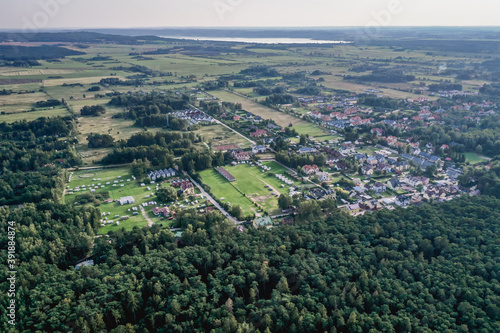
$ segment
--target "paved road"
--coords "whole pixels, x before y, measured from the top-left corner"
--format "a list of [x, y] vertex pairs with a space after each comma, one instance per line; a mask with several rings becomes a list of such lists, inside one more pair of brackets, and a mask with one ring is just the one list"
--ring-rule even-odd
[[203, 196], [207, 198], [217, 209], [221, 211], [223, 215], [236, 224], [241, 224], [242, 222], [231, 216], [216, 200], [212, 198], [210, 194], [209, 194], [188, 174], [184, 171], [184, 175], [186, 175], [195, 186], [197, 186]]

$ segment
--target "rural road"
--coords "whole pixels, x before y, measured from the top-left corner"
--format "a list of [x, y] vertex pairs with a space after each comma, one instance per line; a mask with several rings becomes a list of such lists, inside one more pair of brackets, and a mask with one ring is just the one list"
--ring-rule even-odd
[[203, 196], [207, 198], [215, 207], [221, 211], [223, 215], [227, 217], [228, 219], [236, 224], [240, 224], [242, 223], [235, 218], [230, 215], [217, 201], [211, 197], [211, 195], [206, 192], [190, 175], [185, 172], [183, 172], [190, 180], [195, 186], [197, 186]]

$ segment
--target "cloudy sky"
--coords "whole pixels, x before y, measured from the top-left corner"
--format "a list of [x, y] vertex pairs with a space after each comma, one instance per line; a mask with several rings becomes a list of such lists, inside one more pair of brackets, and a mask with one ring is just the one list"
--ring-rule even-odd
[[259, 26], [264, 27], [363, 26], [376, 24], [384, 26], [499, 26], [500, 1], [494, 0], [308, 0], [139, 0], [0, 0], [0, 29], [21, 29], [88, 28], [184, 27], [250, 27]]

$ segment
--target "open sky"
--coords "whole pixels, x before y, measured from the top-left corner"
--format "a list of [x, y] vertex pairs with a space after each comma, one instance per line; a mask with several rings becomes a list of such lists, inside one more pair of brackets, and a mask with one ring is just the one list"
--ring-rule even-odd
[[499, 26], [500, 1], [496, 0], [315, 0], [16, 0], [0, 0], [0, 29], [21, 29], [26, 30], [64, 28], [124, 28], [157, 27], [271, 27], [358, 26], [376, 25], [385, 26]]

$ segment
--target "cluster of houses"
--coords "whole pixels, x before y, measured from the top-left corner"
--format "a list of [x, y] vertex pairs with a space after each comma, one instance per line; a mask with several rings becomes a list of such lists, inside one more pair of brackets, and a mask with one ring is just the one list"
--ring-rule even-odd
[[177, 175], [177, 173], [174, 169], [170, 168], [167, 169], [151, 171], [150, 171], [147, 176], [153, 181], [160, 179], [173, 177]]
[[187, 120], [190, 124], [194, 125], [202, 123], [209, 124], [215, 123], [216, 121], [214, 118], [199, 110], [188, 109], [188, 110], [177, 111], [170, 114], [178, 118]]
[[336, 198], [336, 193], [334, 190], [319, 188], [315, 188], [311, 190], [310, 190], [307, 196], [308, 197], [312, 199], [318, 200], [325, 199], [331, 199], [335, 200]]
[[367, 211], [376, 211], [382, 209], [394, 209], [395, 206], [406, 207], [413, 205], [419, 206], [426, 202], [432, 201], [437, 202], [449, 201], [459, 196], [464, 193], [468, 193], [470, 195], [476, 195], [480, 193], [475, 189], [466, 189], [460, 188], [456, 185], [430, 185], [425, 191], [408, 194], [402, 194], [395, 197], [378, 200], [374, 199], [369, 196], [365, 195], [360, 196], [358, 202], [338, 207], [352, 215], [356, 215], [361, 214]]

